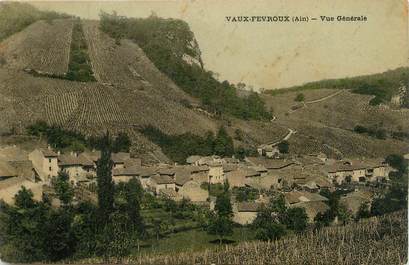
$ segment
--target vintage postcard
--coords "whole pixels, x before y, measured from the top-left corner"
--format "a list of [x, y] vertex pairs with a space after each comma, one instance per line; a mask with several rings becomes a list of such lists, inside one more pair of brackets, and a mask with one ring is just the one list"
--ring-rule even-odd
[[409, 66], [408, 0], [258, 0], [187, 0], [73, 1], [0, 1], [0, 264], [49, 264], [234, 265], [238, 264], [289, 265], [402, 265], [408, 262]]

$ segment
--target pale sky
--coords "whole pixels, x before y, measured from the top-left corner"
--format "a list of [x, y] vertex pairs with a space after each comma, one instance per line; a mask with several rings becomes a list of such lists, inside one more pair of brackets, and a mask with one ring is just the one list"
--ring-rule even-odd
[[[221, 80], [228, 80], [234, 83], [243, 82], [256, 88], [262, 87], [269, 89], [291, 86], [317, 80], [375, 73], [408, 65], [409, 52], [407, 6], [406, 0], [289, 0], [228, 0], [220, 1], [212, 0], [200, 1], [177, 0], [173, 1], [122, 1], [86, 2], [82, 1], [72, 2], [31, 2], [39, 8], [59, 11], [77, 15], [83, 18], [97, 19], [100, 10], [108, 12], [115, 10], [121, 15], [132, 17], [147, 17], [153, 11], [160, 17], [180, 18], [186, 21], [195, 35], [200, 47], [206, 68], [219, 74]], [[243, 16], [261, 15], [268, 16], [281, 15], [318, 17], [322, 15], [333, 16], [343, 15], [348, 16], [367, 16], [368, 22], [333, 22], [323, 23], [319, 20], [306, 23], [228, 23], [225, 16]]]

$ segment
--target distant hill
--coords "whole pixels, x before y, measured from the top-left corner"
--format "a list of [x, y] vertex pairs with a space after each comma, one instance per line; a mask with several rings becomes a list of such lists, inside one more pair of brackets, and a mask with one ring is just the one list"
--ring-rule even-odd
[[268, 94], [274, 95], [297, 91], [300, 92], [307, 90], [320, 89], [349, 89], [354, 93], [376, 96], [371, 101], [371, 105], [377, 105], [381, 103], [386, 103], [390, 101], [393, 95], [399, 93], [399, 88], [406, 85], [406, 96], [403, 103], [404, 107], [409, 107], [409, 67], [403, 67], [394, 70], [390, 70], [383, 73], [348, 78], [324, 80], [320, 81], [307, 83], [303, 85], [280, 89], [264, 91]]
[[49, 22], [54, 19], [61, 18], [67, 18], [72, 17], [68, 15], [50, 11], [41, 11], [30, 5], [25, 3], [13, 2], [0, 2], [0, 41], [25, 28], [31, 24], [39, 20], [45, 20]]

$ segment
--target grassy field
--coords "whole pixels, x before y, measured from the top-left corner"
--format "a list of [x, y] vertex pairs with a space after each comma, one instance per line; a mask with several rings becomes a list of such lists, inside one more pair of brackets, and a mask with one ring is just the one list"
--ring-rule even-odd
[[[133, 256], [144, 255], [167, 254], [191, 251], [201, 251], [207, 249], [218, 249], [219, 244], [215, 236], [207, 234], [207, 232], [200, 229], [192, 229], [192, 230], [169, 234], [159, 240], [152, 239], [142, 244], [140, 253], [138, 253], [136, 249], [133, 253]], [[245, 241], [249, 241], [254, 240], [254, 232], [247, 228], [242, 228], [236, 227], [234, 230], [233, 235], [227, 238], [227, 243], [233, 246]]]

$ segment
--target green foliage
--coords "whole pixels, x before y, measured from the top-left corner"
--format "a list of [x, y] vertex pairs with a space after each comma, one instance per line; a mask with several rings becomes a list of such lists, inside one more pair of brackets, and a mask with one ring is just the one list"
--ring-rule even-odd
[[371, 215], [377, 216], [407, 208], [408, 189], [406, 185], [396, 183], [392, 185], [385, 195], [375, 199], [372, 203], [371, 210]]
[[294, 101], [299, 102], [301, 102], [305, 100], [305, 97], [303, 93], [301, 93], [297, 94], [297, 95], [294, 100]]
[[230, 195], [228, 191], [229, 188], [228, 183], [225, 183], [225, 187], [224, 192], [219, 195], [216, 200], [215, 207], [215, 214], [210, 217], [210, 221], [207, 230], [209, 234], [216, 235], [218, 236], [221, 245], [223, 238], [232, 234], [233, 232], [233, 221], [232, 223], [233, 212], [231, 203], [230, 199]]
[[132, 239], [131, 237], [132, 233], [130, 233], [128, 229], [131, 222], [129, 216], [123, 213], [115, 212], [110, 214], [108, 223], [107, 223], [101, 236], [102, 240], [99, 251], [101, 251], [105, 261], [109, 262], [111, 257], [115, 257], [117, 262], [120, 263], [125, 256], [129, 255], [132, 247]]
[[[235, 86], [226, 81], [220, 82], [215, 78], [213, 73], [203, 69], [200, 55], [200, 51], [195, 44], [194, 34], [190, 30], [188, 24], [183, 21], [174, 19], [165, 19], [154, 16], [146, 18], [127, 18], [119, 16], [115, 13], [111, 14], [101, 13], [100, 18], [100, 29], [117, 40], [123, 38], [127, 38], [136, 42], [155, 65], [160, 70], [167, 75], [180, 87], [189, 94], [199, 98], [208, 111], [219, 114], [221, 113], [233, 115], [240, 118], [247, 119], [269, 119], [272, 115], [265, 110], [264, 101], [254, 92], [244, 98], [238, 97]], [[189, 64], [183, 58], [186, 54], [198, 60], [200, 64]]]
[[215, 210], [218, 215], [219, 216], [223, 217], [230, 218], [233, 216], [233, 212], [232, 207], [230, 200], [230, 196], [228, 192], [225, 192], [221, 194], [216, 198]]
[[217, 214], [212, 218], [210, 219], [210, 223], [207, 229], [208, 233], [213, 235], [217, 235], [219, 239], [219, 243], [222, 244], [223, 240], [224, 237], [232, 235], [233, 231], [233, 224], [230, 218], [225, 216], [221, 216]]
[[233, 189], [233, 193], [236, 197], [237, 202], [253, 201], [258, 198], [259, 192], [257, 189], [249, 187], [236, 187], [234, 188]]
[[163, 152], [172, 160], [181, 164], [186, 164], [186, 158], [192, 155], [200, 155], [205, 156], [215, 154], [222, 156], [232, 156], [235, 152], [232, 139], [223, 127], [220, 128], [216, 137], [210, 132], [207, 133], [206, 138], [189, 133], [178, 135], [168, 135], [153, 126], [147, 126], [140, 131], [153, 142], [160, 146]]
[[304, 208], [300, 208], [294, 207], [296, 208], [289, 208], [286, 212], [284, 224], [285, 224], [287, 228], [298, 232], [305, 230], [307, 226], [308, 221], [308, 217], [306, 213]]
[[130, 147], [132, 143], [129, 137], [126, 133], [120, 132], [116, 138], [115, 138], [113, 143], [113, 147], [112, 151], [115, 153], [120, 152], [129, 152]]
[[284, 140], [285, 141], [280, 142], [278, 145], [279, 152], [285, 154], [289, 152], [289, 145], [288, 141]]
[[354, 132], [361, 134], [366, 134], [372, 137], [373, 137], [384, 140], [387, 136], [385, 129], [381, 128], [367, 128], [363, 126], [359, 125], [356, 125], [354, 128]]
[[0, 4], [0, 41], [22, 30], [33, 23], [39, 20], [45, 20], [51, 24], [53, 19], [64, 18], [70, 18], [71, 16], [64, 14], [59, 13], [52, 11], [41, 11], [31, 5], [26, 3], [10, 2], [4, 2]]
[[392, 167], [402, 173], [408, 172], [407, 171], [408, 163], [402, 155], [395, 154], [391, 154], [386, 157], [385, 162], [386, 162]]
[[[63, 151], [70, 151], [81, 152], [85, 150], [86, 148], [91, 149], [100, 149], [103, 147], [101, 137], [93, 136], [87, 137], [82, 134], [77, 132], [64, 129], [58, 126], [49, 126], [46, 122], [42, 121], [37, 121], [31, 125], [27, 127], [27, 134], [35, 136], [40, 137], [45, 137], [49, 145], [56, 149]], [[113, 142], [112, 146], [113, 152], [128, 152], [132, 143], [126, 133], [120, 132]]]
[[43, 202], [35, 202], [33, 199], [33, 193], [29, 190], [22, 188], [15, 197], [16, 205], [5, 207], [1, 220], [1, 225], [2, 229], [1, 233], [4, 244], [13, 249], [13, 254], [6, 253], [5, 258], [17, 262], [31, 262], [43, 260], [56, 261], [70, 256], [73, 252], [75, 242], [73, 236], [69, 230], [72, 218], [71, 212], [67, 209], [53, 209]]
[[74, 191], [70, 183], [69, 182], [69, 177], [67, 173], [62, 171], [60, 171], [57, 176], [52, 179], [52, 184], [55, 190], [57, 196], [63, 205], [67, 205], [71, 204], [72, 201], [74, 196]]
[[84, 34], [80, 20], [78, 19], [74, 24], [72, 33], [72, 37], [70, 53], [70, 61], [68, 67], [68, 71], [65, 77], [66, 79], [74, 81], [87, 82], [92, 82], [96, 80], [93, 74], [90, 61], [87, 50], [87, 45], [85, 39]]
[[114, 184], [112, 178], [112, 172], [113, 162], [111, 159], [111, 140], [107, 132], [103, 140], [103, 147], [101, 151], [101, 156], [97, 163], [97, 186], [98, 204], [98, 208], [100, 221], [100, 225], [104, 228], [109, 217], [114, 211]]
[[219, 183], [213, 184], [209, 184], [208, 182], [204, 182], [202, 183], [201, 184], [201, 188], [205, 190], [209, 191], [209, 195], [217, 197], [218, 196], [224, 192], [224, 185], [223, 185]]
[[358, 220], [364, 218], [369, 218], [371, 216], [369, 204], [366, 202], [365, 202], [361, 204], [357, 213], [356, 219]]
[[223, 156], [232, 156], [234, 153], [234, 149], [233, 142], [232, 138], [228, 135], [224, 127], [221, 127], [218, 132], [216, 138], [214, 142], [214, 148], [213, 150], [216, 155]]
[[256, 231], [256, 237], [258, 240], [267, 241], [275, 240], [279, 239], [285, 235], [286, 235], [286, 229], [284, 225], [277, 223], [271, 222], [261, 227], [258, 227]]
[[252, 224], [251, 227], [255, 232], [257, 239], [264, 241], [275, 240], [280, 238], [287, 233], [285, 224], [281, 223], [286, 211], [286, 207], [282, 203], [282, 197], [278, 197], [273, 199], [268, 206], [262, 205], [259, 210], [257, 214], [256, 218]]

